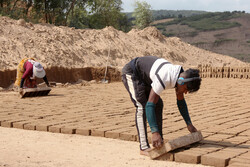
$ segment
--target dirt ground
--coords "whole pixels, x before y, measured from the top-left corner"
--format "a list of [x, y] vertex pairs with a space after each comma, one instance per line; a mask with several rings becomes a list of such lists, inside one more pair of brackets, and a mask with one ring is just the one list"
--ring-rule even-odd
[[111, 167], [109, 166], [118, 167], [130, 167], [134, 166], [139, 167], [160, 167], [158, 166], [167, 167], [202, 167], [203, 165], [188, 164], [162, 161], [152, 161], [147, 157], [139, 155], [138, 146], [135, 142], [104, 138], [89, 136], [58, 134], [43, 132], [4, 128], [0, 127], [0, 131], [1, 135], [0, 142], [0, 164], [1, 167], [70, 167]]
[[[183, 166], [185, 165], [168, 162], [151, 161], [148, 157], [139, 156], [139, 144], [134, 120], [135, 110], [124, 87], [120, 81], [115, 83], [105, 84], [96, 83], [90, 84], [80, 84], [54, 87], [49, 95], [45, 97], [41, 97], [20, 99], [17, 95], [17, 92], [7, 91], [0, 92], [0, 121], [2, 127], [12, 127], [12, 129], [8, 128], [1, 128], [1, 143], [5, 143], [0, 146], [0, 165], [19, 166], [136, 166]], [[188, 153], [194, 149], [196, 153], [203, 152], [197, 156], [204, 159], [200, 164], [215, 166], [211, 162], [217, 162], [217, 159], [212, 161], [205, 161], [207, 157], [213, 158], [215, 153], [222, 157], [220, 160], [226, 165], [242, 154], [250, 153], [250, 92], [248, 79], [235, 79], [203, 78], [201, 88], [198, 93], [188, 94], [185, 97], [189, 108], [189, 112], [193, 123], [197, 129], [202, 131], [204, 141], [199, 144], [210, 148], [190, 148]], [[184, 135], [189, 133], [183, 120], [178, 112], [174, 90], [170, 89], [163, 92], [162, 98], [164, 102], [163, 125], [163, 134], [165, 141]], [[172, 154], [176, 157], [186, 151], [180, 150]], [[227, 151], [233, 148], [238, 152], [230, 151], [227, 155]], [[57, 132], [55, 133], [43, 133], [38, 131]], [[180, 160], [180, 162], [185, 162], [185, 160]], [[27, 129], [26, 131], [19, 129]]]

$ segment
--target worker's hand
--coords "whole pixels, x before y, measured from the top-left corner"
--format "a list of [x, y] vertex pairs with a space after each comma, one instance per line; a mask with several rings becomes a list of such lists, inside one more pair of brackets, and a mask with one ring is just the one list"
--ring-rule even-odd
[[153, 134], [152, 132], [152, 141], [153, 147], [160, 148], [163, 144], [162, 138], [160, 134], [158, 132], [154, 132]]
[[190, 133], [195, 132], [197, 132], [197, 130], [192, 124], [188, 124], [187, 127], [190, 132]]

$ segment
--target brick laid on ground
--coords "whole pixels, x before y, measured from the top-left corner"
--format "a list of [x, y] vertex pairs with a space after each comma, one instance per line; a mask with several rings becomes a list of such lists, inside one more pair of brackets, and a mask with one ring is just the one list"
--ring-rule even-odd
[[185, 150], [184, 150], [175, 154], [175, 161], [177, 162], [181, 162], [188, 163], [197, 164], [201, 162], [201, 156], [206, 154], [209, 153], [223, 149], [224, 147], [216, 145], [207, 144], [204, 144], [196, 146], [189, 148], [191, 149]]
[[249, 150], [245, 149], [237, 148], [233, 147], [230, 147], [220, 150], [219, 151], [204, 155], [201, 158], [201, 164], [206, 165], [207, 165], [218, 167], [224, 167], [228, 165], [229, 164], [229, 160], [239, 155], [247, 152]]

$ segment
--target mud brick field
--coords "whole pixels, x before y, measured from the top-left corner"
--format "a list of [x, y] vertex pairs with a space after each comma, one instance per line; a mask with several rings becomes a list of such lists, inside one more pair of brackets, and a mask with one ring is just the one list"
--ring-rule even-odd
[[[0, 92], [0, 126], [5, 127], [59, 133], [104, 137], [132, 141], [138, 140], [134, 117], [135, 117], [135, 109], [121, 81], [107, 84], [99, 84], [95, 83], [83, 86], [81, 84], [71, 85], [64, 87], [57, 86], [53, 88], [49, 95], [50, 96], [20, 99], [15, 91], [4, 91]], [[204, 139], [199, 143], [171, 152], [167, 156], [160, 158], [163, 160], [199, 164], [222, 167], [226, 166], [233, 167], [250, 167], [250, 81], [246, 79], [203, 78], [201, 88], [197, 93], [185, 95], [192, 121], [196, 128], [202, 132]], [[176, 105], [176, 98], [174, 89], [164, 91], [161, 97], [164, 101], [163, 126], [164, 140], [167, 141], [189, 133], [181, 116]], [[149, 141], [151, 137], [149, 128], [148, 127]]]

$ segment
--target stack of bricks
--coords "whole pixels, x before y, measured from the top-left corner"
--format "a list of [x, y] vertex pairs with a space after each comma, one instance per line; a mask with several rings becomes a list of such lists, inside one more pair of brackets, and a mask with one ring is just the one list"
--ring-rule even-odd
[[198, 69], [199, 69], [201, 73], [201, 77], [204, 78], [210, 78], [212, 73], [212, 70], [211, 65], [206, 65], [208, 64], [204, 65], [198, 65]]
[[225, 66], [221, 67], [213, 67], [210, 65], [207, 64], [203, 65], [198, 65], [198, 69], [200, 70], [201, 76], [203, 78], [231, 78], [250, 79], [250, 67], [229, 67]]

